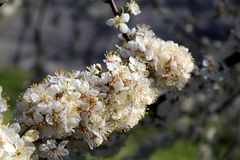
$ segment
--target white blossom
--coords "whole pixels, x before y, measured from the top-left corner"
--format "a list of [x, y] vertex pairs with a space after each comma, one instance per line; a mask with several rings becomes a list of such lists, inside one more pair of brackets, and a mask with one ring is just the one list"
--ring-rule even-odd
[[7, 107], [8, 108], [6, 99], [2, 98], [2, 90], [3, 92], [1, 85], [0, 87], [0, 113], [7, 111]]
[[124, 13], [119, 16], [118, 15], [113, 18], [109, 19], [106, 23], [107, 25], [112, 26], [113, 26], [117, 29], [119, 29], [119, 31], [123, 33], [127, 33], [129, 30], [128, 26], [126, 25], [127, 21], [128, 23], [130, 19], [130, 15], [128, 13]]
[[[36, 138], [32, 139], [31, 141], [30, 143], [29, 141], [25, 141], [25, 138], [21, 137], [18, 135], [18, 131], [20, 131], [20, 126], [16, 123], [9, 126], [4, 125], [0, 125], [0, 159], [19, 160], [23, 160], [30, 159], [33, 154], [35, 150], [35, 146], [31, 143], [38, 139]], [[37, 133], [35, 137], [38, 137]]]
[[127, 3], [127, 6], [128, 10], [132, 13], [130, 14], [137, 15], [141, 13], [141, 11], [140, 6], [137, 4], [135, 0], [131, 0], [130, 3]]
[[69, 151], [64, 147], [67, 145], [68, 141], [63, 141], [61, 142], [57, 145], [55, 140], [47, 140], [46, 144], [41, 144], [39, 147], [39, 156], [42, 158], [47, 158], [49, 160], [60, 160], [64, 157], [68, 155], [69, 155]]
[[24, 135], [22, 138], [23, 138], [25, 142], [30, 142], [30, 143], [34, 142], [39, 139], [39, 132], [35, 130], [28, 130]]

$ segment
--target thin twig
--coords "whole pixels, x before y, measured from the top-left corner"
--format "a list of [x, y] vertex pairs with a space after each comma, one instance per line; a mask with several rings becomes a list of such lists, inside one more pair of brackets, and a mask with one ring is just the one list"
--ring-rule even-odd
[[114, 0], [104, 0], [105, 3], [109, 4], [111, 8], [113, 13], [114, 13], [115, 16], [119, 15], [119, 14], [116, 4]]

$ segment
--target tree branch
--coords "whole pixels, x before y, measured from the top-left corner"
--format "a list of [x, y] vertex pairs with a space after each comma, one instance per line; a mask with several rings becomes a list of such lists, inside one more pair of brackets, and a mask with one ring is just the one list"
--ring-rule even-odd
[[237, 64], [238, 62], [239, 64], [240, 58], [240, 52], [234, 52], [233, 54], [227, 57], [223, 60], [224, 64], [228, 67], [231, 67]]
[[[230, 68], [231, 67], [233, 67], [240, 62], [240, 52], [237, 51], [235, 52], [229, 56], [223, 59], [222, 61], [226, 66]], [[159, 119], [166, 119], [163, 117], [161, 117], [157, 115], [157, 109], [158, 105], [159, 105], [166, 101], [167, 99], [165, 94], [162, 95], [158, 98], [156, 102], [150, 105], [149, 106], [149, 110], [152, 116]], [[222, 107], [227, 105], [225, 103], [223, 106], [219, 107], [219, 109], [215, 112], [222, 112], [220, 111], [224, 109], [224, 107]], [[220, 68], [220, 72], [221, 70], [223, 68]], [[239, 93], [238, 91], [237, 96]], [[228, 102], [229, 101], [225, 102], [228, 103]]]

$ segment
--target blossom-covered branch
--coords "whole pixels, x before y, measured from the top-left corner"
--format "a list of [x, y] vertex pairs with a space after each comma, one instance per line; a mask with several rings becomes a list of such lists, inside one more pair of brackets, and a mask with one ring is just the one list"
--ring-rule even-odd
[[[194, 67], [193, 59], [188, 49], [171, 41], [165, 41], [155, 35], [148, 25], [144, 24], [140, 24], [135, 27], [131, 28], [127, 25], [130, 19], [130, 14], [137, 15], [141, 12], [140, 8], [137, 3], [133, 0], [126, 4], [125, 8], [118, 14], [114, 1], [104, 1], [109, 3], [115, 12], [115, 16], [107, 21], [108, 26], [112, 26], [121, 32], [119, 38], [123, 41], [116, 48], [106, 54], [106, 58], [103, 62], [107, 65], [103, 67], [99, 64], [94, 64], [85, 71], [59, 72], [52, 76], [50, 75], [45, 78], [42, 83], [33, 85], [24, 92], [14, 112], [13, 124], [17, 124], [14, 134], [26, 144], [24, 149], [32, 145], [31, 152], [27, 152], [26, 158], [30, 156], [36, 158], [60, 159], [70, 153], [66, 148], [69, 139], [74, 139], [80, 141], [83, 139], [89, 146], [92, 149], [100, 145], [114, 132], [126, 131], [134, 127], [144, 116], [147, 110], [147, 106], [154, 103], [160, 94], [174, 90], [181, 90], [189, 80]], [[4, 147], [2, 153], [8, 153]], [[14, 159], [15, 155], [7, 154]], [[129, 39], [125, 38], [124, 35], [128, 35]], [[0, 156], [4, 158], [5, 154]]]
[[33, 158], [33, 155], [36, 149], [34, 144], [32, 143], [38, 139], [38, 131], [30, 129], [21, 136], [18, 134], [21, 130], [19, 123], [13, 123], [9, 125], [4, 125], [3, 122], [3, 117], [2, 112], [8, 111], [8, 107], [6, 99], [2, 97], [2, 88], [0, 85], [0, 158], [5, 160], [9, 159], [10, 160], [20, 160], [18, 159], [24, 160]]
[[[234, 66], [240, 62], [240, 54], [239, 52], [235, 52], [233, 53], [222, 60], [222, 62], [217, 65], [219, 66], [214, 66], [213, 68], [219, 72], [225, 71], [224, 70], [224, 69], [233, 67]], [[161, 117], [157, 115], [157, 112], [158, 106], [167, 100], [168, 100], [167, 96], [166, 94], [162, 94], [154, 103], [149, 106], [149, 110], [152, 114], [154, 118], [163, 119], [165, 119], [165, 117]], [[227, 105], [223, 105], [218, 109], [223, 110], [226, 106], [227, 108]], [[197, 66], [200, 68], [201, 68], [201, 66]], [[211, 70], [208, 71], [211, 72]], [[194, 74], [193, 77], [194, 79]]]

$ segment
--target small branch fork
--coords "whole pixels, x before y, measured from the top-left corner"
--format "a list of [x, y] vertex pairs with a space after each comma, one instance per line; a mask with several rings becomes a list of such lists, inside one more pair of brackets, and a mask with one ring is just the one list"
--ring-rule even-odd
[[[102, 0], [106, 3], [109, 4], [111, 8], [114, 15], [116, 16], [120, 16], [120, 15], [115, 2], [114, 0]], [[124, 33], [123, 36], [124, 37], [126, 41], [130, 41], [131, 40], [128, 34]]]

